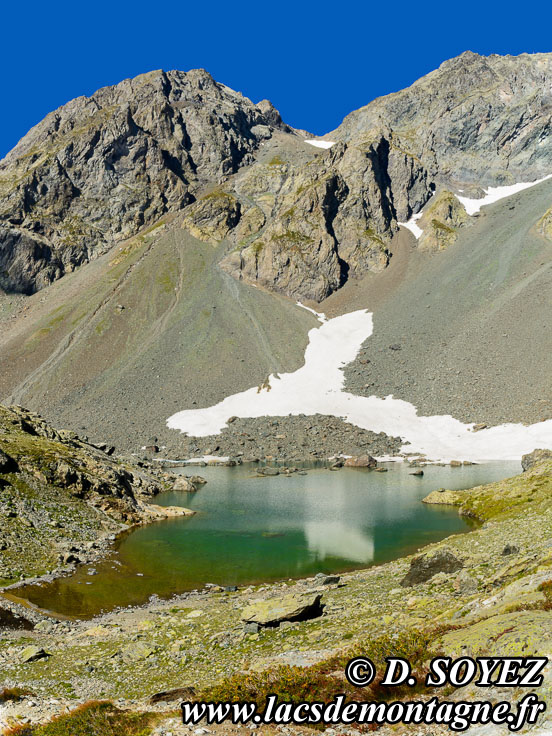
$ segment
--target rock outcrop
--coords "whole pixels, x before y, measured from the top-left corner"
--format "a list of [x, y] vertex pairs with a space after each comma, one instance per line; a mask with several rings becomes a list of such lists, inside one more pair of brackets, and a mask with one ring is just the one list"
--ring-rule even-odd
[[292, 166], [276, 160], [266, 165], [255, 165], [250, 175], [237, 186], [237, 191], [253, 199], [266, 216], [266, 226], [258, 235], [238, 242], [238, 247], [223, 260], [222, 266], [235, 277], [296, 297], [320, 301], [344, 284], [349, 277], [370, 271], [379, 273], [388, 265], [390, 238], [397, 229], [397, 213], [406, 217], [426, 203], [431, 191], [426, 171], [398, 147], [392, 146], [384, 134], [362, 136], [351, 145], [339, 144], [317, 157], [307, 165]]
[[39, 416], [22, 408], [0, 406], [0, 554], [0, 581], [13, 582], [20, 578], [50, 572], [60, 565], [70, 565], [97, 557], [106, 535], [115, 535], [129, 526], [172, 516], [187, 516], [194, 513], [185, 508], [175, 507], [164, 508], [151, 503], [152, 498], [160, 492], [169, 489], [175, 477], [157, 470], [115, 458], [71, 432], [55, 429]]
[[552, 461], [552, 451], [545, 449], [536, 449], [530, 453], [523, 455], [521, 461], [523, 471], [529, 471], [539, 464], [545, 461]]
[[463, 205], [451, 192], [445, 190], [436, 195], [424, 209], [423, 214], [418, 223], [423, 232], [418, 241], [418, 247], [423, 250], [443, 250], [453, 244], [458, 236], [458, 230], [468, 222], [469, 218]]
[[552, 208], [550, 208], [537, 223], [537, 231], [543, 235], [550, 240], [552, 240]]

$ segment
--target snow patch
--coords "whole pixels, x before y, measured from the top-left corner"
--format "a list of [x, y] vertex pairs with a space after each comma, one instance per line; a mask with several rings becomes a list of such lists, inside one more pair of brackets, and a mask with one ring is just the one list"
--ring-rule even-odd
[[[485, 193], [484, 197], [476, 199], [466, 197], [455, 194], [456, 197], [464, 206], [468, 215], [472, 216], [480, 211], [481, 207], [494, 203], [552, 178], [552, 174], [532, 182], [496, 187], [491, 187], [484, 189]], [[423, 211], [412, 216], [407, 223], [399, 222], [397, 224], [410, 230], [418, 240], [424, 232], [416, 222], [423, 216]], [[463, 192], [463, 189], [459, 189], [458, 192]]]
[[320, 140], [312, 139], [305, 139], [304, 142], [315, 147], [324, 149], [328, 149], [335, 145], [335, 142], [329, 141]]
[[217, 462], [224, 463], [228, 461], [230, 457], [226, 456], [204, 455], [205, 456], [191, 458], [181, 461], [177, 461], [180, 463], [187, 464], [200, 462], [204, 462], [208, 464], [210, 462]]
[[220, 433], [230, 416], [249, 417], [325, 414], [341, 418], [354, 425], [375, 432], [383, 432], [390, 436], [400, 436], [406, 444], [404, 451], [423, 454], [435, 460], [448, 461], [456, 459], [480, 462], [495, 460], [515, 460], [538, 447], [552, 449], [552, 419], [529, 426], [509, 424], [473, 432], [473, 425], [464, 424], [450, 416], [418, 416], [416, 408], [411, 403], [393, 398], [362, 397], [344, 391], [343, 367], [354, 360], [364, 342], [373, 332], [372, 314], [363, 309], [328, 320], [319, 327], [310, 330], [304, 365], [293, 373], [280, 374], [278, 381], [272, 374], [263, 385], [230, 396], [212, 407], [177, 412], [167, 420], [167, 426], [193, 436], [204, 436]]
[[419, 212], [411, 217], [409, 221], [405, 223], [398, 222], [397, 224], [410, 230], [414, 235], [416, 239], [419, 239], [423, 233], [423, 230], [417, 225], [417, 221], [423, 216], [423, 212]]
[[538, 180], [527, 183], [520, 183], [512, 185], [496, 187], [490, 187], [484, 190], [485, 196], [478, 199], [474, 199], [456, 195], [458, 200], [463, 204], [468, 214], [473, 215], [479, 212], [482, 206], [488, 205], [510, 196], [541, 183], [552, 178], [552, 174]]
[[317, 312], [313, 309], [303, 304], [299, 301], [298, 302], [297, 300], [296, 305], [310, 312], [315, 315], [320, 322], [324, 323], [328, 321], [328, 319], [324, 313], [319, 313]]

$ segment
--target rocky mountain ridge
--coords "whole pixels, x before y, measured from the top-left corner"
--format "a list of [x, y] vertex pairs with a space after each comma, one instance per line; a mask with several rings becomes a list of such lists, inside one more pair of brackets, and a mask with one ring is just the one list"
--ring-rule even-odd
[[402, 91], [383, 97], [350, 114], [330, 137], [339, 142], [327, 151], [312, 150], [265, 99], [257, 105], [215, 81], [204, 70], [152, 72], [76, 99], [44, 118], [0, 163], [0, 288], [31, 294], [120, 241], [156, 224], [161, 217], [183, 211], [178, 223], [201, 241], [229, 243], [221, 266], [234, 277], [297, 298], [321, 300], [341, 287], [352, 276], [381, 271], [389, 264], [389, 242], [401, 223], [420, 210], [435, 190], [465, 188], [477, 196], [480, 186], [530, 180], [551, 172], [552, 152], [548, 141], [552, 108], [552, 54], [483, 57], [467, 51]]
[[494, 54], [487, 57], [469, 51], [446, 61], [436, 70], [423, 77], [404, 90], [379, 98], [348, 115], [337, 129], [327, 136], [333, 140], [348, 142], [353, 141], [367, 129], [384, 125], [389, 126], [406, 146], [409, 154], [422, 162], [432, 180], [471, 188], [476, 192], [480, 186], [493, 186], [537, 179], [549, 174], [551, 170], [551, 150], [549, 141], [552, 111], [552, 54], [544, 53], [503, 56]]
[[259, 107], [223, 85], [217, 84], [205, 70], [194, 70], [187, 73], [154, 71], [100, 90], [90, 97], [79, 97], [55, 111], [34, 127], [0, 163], [0, 286], [12, 291], [34, 292], [112, 246], [114, 242], [132, 236], [141, 228], [155, 223], [163, 214], [180, 210], [195, 199], [194, 193], [207, 182], [217, 181], [252, 161], [252, 153], [275, 127], [289, 130], [266, 100]]

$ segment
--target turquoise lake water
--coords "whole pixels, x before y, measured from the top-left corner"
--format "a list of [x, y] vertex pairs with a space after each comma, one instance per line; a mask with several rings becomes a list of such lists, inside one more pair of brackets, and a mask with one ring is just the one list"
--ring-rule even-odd
[[252, 466], [189, 468], [187, 474], [197, 471], [209, 481], [197, 493], [173, 492], [157, 497], [157, 504], [186, 506], [198, 511], [195, 517], [163, 521], [133, 530], [120, 541], [116, 550], [99, 564], [80, 567], [75, 574], [44, 585], [28, 586], [16, 592], [37, 606], [70, 616], [87, 617], [120, 606], [145, 603], [153, 594], [165, 597], [213, 583], [228, 586], [311, 576], [319, 572], [340, 572], [392, 560], [451, 534], [470, 529], [455, 509], [424, 505], [420, 500], [435, 488], [462, 489], [504, 478], [520, 471], [518, 463], [483, 464], [458, 468], [425, 466], [423, 478], [411, 476], [412, 469], [401, 463], [389, 463], [387, 474], [361, 469], [343, 469], [333, 473], [324, 468], [309, 469], [307, 475], [257, 477]]

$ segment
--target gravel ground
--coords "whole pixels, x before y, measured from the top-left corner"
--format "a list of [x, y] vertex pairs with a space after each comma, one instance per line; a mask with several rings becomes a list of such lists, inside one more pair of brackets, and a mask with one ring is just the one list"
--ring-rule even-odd
[[552, 417], [552, 324], [546, 303], [552, 288], [552, 243], [530, 230], [550, 204], [552, 196], [552, 182], [548, 181], [484, 210], [447, 251], [433, 254], [411, 253], [408, 266], [400, 281], [372, 306], [369, 279], [363, 289], [357, 283], [355, 299], [374, 309], [374, 333], [366, 342], [360, 357], [346, 368], [346, 389], [360, 395], [392, 396], [412, 402], [423, 415], [450, 414], [466, 422], [485, 422], [490, 425], [511, 422], [533, 423]]
[[[293, 371], [302, 365], [308, 330], [319, 325], [313, 315], [296, 307], [292, 301], [234, 281], [216, 266], [219, 250], [194, 240], [177, 228], [150, 244], [146, 242], [116, 263], [118, 248], [32, 297], [0, 298], [0, 396], [38, 411], [59, 426], [65, 426], [96, 441], [114, 444], [119, 451], [139, 451], [153, 436], [178, 455], [182, 450], [181, 437], [164, 423], [176, 411], [212, 405], [230, 394], [261, 384], [269, 373]], [[531, 230], [551, 203], [551, 180], [482, 210], [447, 251], [431, 254], [417, 252], [411, 233], [402, 233], [388, 270], [350, 283], [316, 308], [332, 316], [358, 308], [374, 310], [374, 332], [355, 361], [346, 368], [346, 389], [360, 395], [393, 396], [412, 402], [422, 414], [450, 414], [464, 421], [493, 424], [510, 421], [531, 423], [552, 417], [552, 327], [546, 302], [552, 286], [552, 244]], [[304, 432], [298, 425], [298, 435], [287, 438], [280, 448], [259, 434], [254, 455], [350, 452], [339, 426], [335, 440], [302, 444]], [[259, 433], [273, 433], [272, 418], [251, 426]], [[229, 450], [242, 451], [240, 441], [229, 440]], [[222, 446], [220, 438], [206, 444]]]
[[269, 459], [290, 462], [300, 462], [324, 459], [337, 455], [359, 455], [368, 454], [378, 456], [399, 454], [403, 444], [400, 438], [389, 437], [383, 433], [378, 434], [358, 428], [337, 418], [320, 415], [308, 416], [296, 416], [247, 419], [239, 418], [232, 422], [218, 436], [183, 438], [174, 441], [163, 450], [163, 455], [175, 459], [181, 459], [212, 454], [221, 456], [242, 457], [245, 461]]

